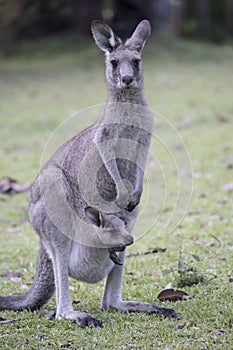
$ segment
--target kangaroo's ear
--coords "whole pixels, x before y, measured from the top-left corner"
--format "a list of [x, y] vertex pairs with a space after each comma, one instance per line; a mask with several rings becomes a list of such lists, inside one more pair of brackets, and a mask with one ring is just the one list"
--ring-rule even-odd
[[89, 222], [99, 227], [103, 226], [102, 225], [102, 220], [100, 212], [96, 209], [92, 207], [86, 207], [85, 210], [86, 216]]
[[151, 26], [149, 21], [147, 20], [142, 20], [138, 25], [130, 38], [126, 41], [125, 46], [131, 50], [136, 50], [137, 52], [141, 52], [143, 48], [145, 43], [151, 32]]
[[99, 47], [102, 50], [107, 53], [111, 52], [118, 47], [121, 43], [121, 39], [116, 36], [113, 31], [108, 25], [103, 22], [99, 21], [93, 21], [91, 26], [91, 30], [96, 43]]

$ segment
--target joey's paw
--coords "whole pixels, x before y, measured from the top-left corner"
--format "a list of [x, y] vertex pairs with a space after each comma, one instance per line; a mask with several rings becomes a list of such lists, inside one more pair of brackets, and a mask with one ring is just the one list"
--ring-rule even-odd
[[117, 251], [121, 251], [126, 248], [124, 246], [123, 248], [119, 248], [119, 249], [123, 249], [122, 250], [118, 250], [118, 248], [111, 248], [109, 250], [109, 256], [112, 261], [117, 265], [123, 265], [123, 263], [119, 257], [118, 258]]
[[63, 318], [68, 319], [77, 324], [81, 327], [83, 328], [86, 327], [102, 327], [102, 322], [96, 319], [89, 313], [85, 312], [74, 311], [70, 311], [66, 313], [65, 312], [64, 316], [57, 316], [57, 319], [61, 319]]

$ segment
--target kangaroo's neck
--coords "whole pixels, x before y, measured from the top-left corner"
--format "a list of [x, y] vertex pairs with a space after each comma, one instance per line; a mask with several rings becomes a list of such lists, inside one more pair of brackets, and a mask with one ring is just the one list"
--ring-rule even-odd
[[121, 102], [124, 103], [131, 103], [146, 106], [148, 105], [147, 101], [145, 97], [142, 89], [138, 89], [134, 88], [125, 89], [109, 88], [108, 100], [106, 101], [109, 103]]

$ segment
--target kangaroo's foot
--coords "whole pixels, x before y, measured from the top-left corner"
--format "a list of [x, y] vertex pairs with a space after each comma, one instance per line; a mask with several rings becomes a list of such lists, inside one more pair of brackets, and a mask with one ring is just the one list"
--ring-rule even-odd
[[94, 318], [90, 313], [77, 311], [67, 311], [61, 315], [57, 315], [56, 318], [59, 320], [64, 319], [68, 319], [81, 326], [82, 328], [87, 327], [102, 327], [102, 322]]
[[156, 314], [165, 317], [169, 317], [173, 320], [176, 320], [178, 317], [177, 313], [172, 309], [168, 308], [161, 307], [154, 304], [153, 304], [142, 302], [126, 301], [122, 301], [119, 305], [115, 307], [110, 305], [108, 309], [113, 309], [118, 310], [124, 312], [144, 312], [150, 314]]

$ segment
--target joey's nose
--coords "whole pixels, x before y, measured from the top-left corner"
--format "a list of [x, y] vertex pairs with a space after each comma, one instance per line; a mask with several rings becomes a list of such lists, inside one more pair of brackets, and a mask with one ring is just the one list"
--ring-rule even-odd
[[122, 83], [126, 85], [127, 86], [131, 85], [133, 81], [133, 77], [130, 75], [126, 75], [122, 77]]
[[130, 235], [128, 235], [127, 240], [126, 246], [127, 244], [127, 246], [133, 244], [134, 242], [134, 238]]

